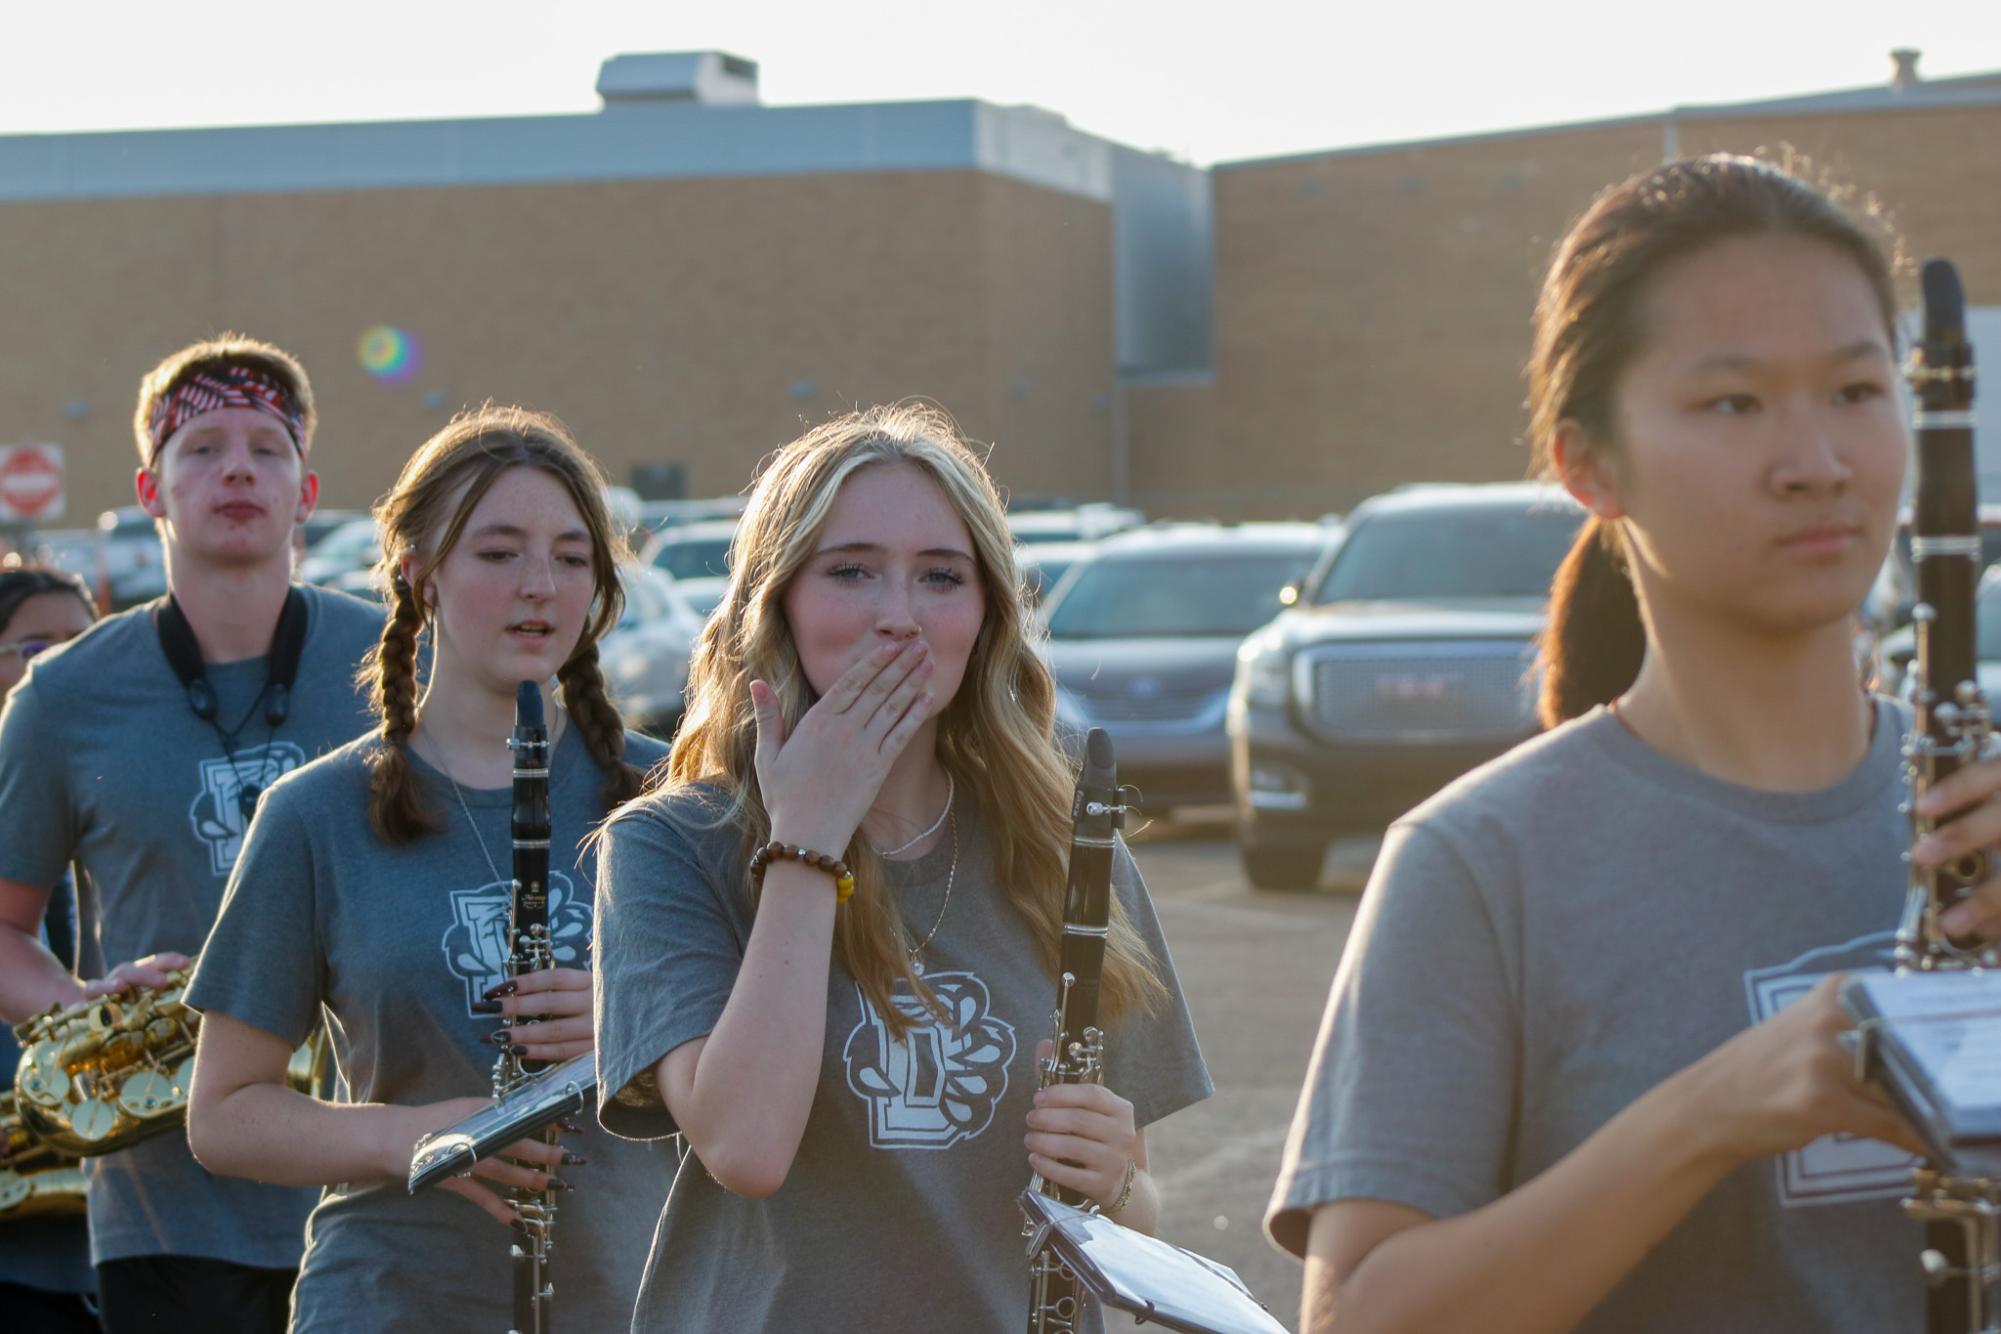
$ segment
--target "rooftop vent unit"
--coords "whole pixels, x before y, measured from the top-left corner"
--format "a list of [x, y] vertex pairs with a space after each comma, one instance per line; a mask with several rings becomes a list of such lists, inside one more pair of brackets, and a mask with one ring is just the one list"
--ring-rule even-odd
[[1922, 51], [1915, 48], [1898, 48], [1890, 51], [1893, 69], [1890, 87], [1893, 92], [1904, 92], [1916, 87], [1921, 81], [1917, 66]]
[[603, 63], [595, 86], [607, 109], [671, 104], [748, 105], [758, 104], [758, 67], [755, 61], [717, 51], [620, 54]]

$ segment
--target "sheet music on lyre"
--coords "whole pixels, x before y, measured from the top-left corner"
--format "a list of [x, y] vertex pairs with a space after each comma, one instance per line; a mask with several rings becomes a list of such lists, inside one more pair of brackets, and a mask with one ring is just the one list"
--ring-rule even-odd
[[1286, 1334], [1285, 1327], [1270, 1315], [1229, 1267], [1124, 1227], [1114, 1221], [1031, 1191], [1022, 1197], [1042, 1229], [1031, 1246], [1031, 1254], [1048, 1241], [1087, 1288], [1106, 1305], [1132, 1313], [1143, 1323], [1191, 1334]]
[[1945, 972], [1859, 975], [1846, 981], [1842, 997], [1879, 1063], [1892, 1093], [1915, 1128], [1954, 1165], [2001, 1171], [2001, 972], [1957, 971]]

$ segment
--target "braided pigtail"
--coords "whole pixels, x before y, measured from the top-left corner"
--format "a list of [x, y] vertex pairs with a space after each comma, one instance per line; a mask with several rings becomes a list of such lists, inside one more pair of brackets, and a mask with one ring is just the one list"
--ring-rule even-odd
[[438, 832], [441, 826], [422, 799], [420, 786], [411, 769], [407, 748], [417, 720], [417, 642], [424, 620], [413, 586], [399, 575], [391, 580], [393, 603], [380, 643], [365, 658], [361, 670], [364, 683], [370, 685], [374, 708], [381, 721], [379, 731], [380, 747], [372, 758], [370, 822], [378, 837], [393, 845], [408, 842], [424, 834]]
[[644, 777], [636, 767], [624, 761], [625, 731], [622, 717], [609, 695], [599, 664], [596, 640], [591, 639], [561, 667], [558, 676], [567, 712], [595, 761], [608, 774], [602, 793], [608, 811], [640, 794]]

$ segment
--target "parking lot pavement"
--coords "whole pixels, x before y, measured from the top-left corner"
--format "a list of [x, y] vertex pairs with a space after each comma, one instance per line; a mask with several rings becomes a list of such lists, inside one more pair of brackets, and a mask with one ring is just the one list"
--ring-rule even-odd
[[[1211, 1099], [1174, 1114], [1148, 1131], [1149, 1151], [1165, 1197], [1162, 1234], [1166, 1239], [1232, 1267], [1287, 1328], [1298, 1328], [1301, 1269], [1297, 1262], [1273, 1248], [1263, 1236], [1262, 1218], [1335, 966], [1354, 916], [1357, 895], [1374, 851], [1368, 843], [1337, 846], [1317, 893], [1261, 894], [1243, 880], [1228, 833], [1215, 826], [1185, 827], [1155, 823], [1134, 837], [1135, 851], [1158, 911], [1217, 1091]], [[1151, 1329], [1115, 1316], [1106, 1322], [1111, 1331]]]

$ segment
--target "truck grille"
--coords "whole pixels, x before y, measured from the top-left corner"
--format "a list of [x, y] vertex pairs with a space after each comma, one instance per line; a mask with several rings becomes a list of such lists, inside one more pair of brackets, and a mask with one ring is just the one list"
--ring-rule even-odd
[[1179, 675], [1139, 673], [1114, 679], [1103, 677], [1065, 683], [1093, 721], [1101, 723], [1153, 723], [1190, 722], [1210, 711], [1219, 711], [1219, 702], [1229, 688], [1230, 677], [1213, 672]]
[[1309, 728], [1327, 740], [1386, 742], [1496, 741], [1524, 735], [1535, 730], [1534, 645], [1518, 641], [1468, 641], [1429, 643], [1369, 643], [1326, 645], [1303, 652], [1298, 664], [1298, 692]]

